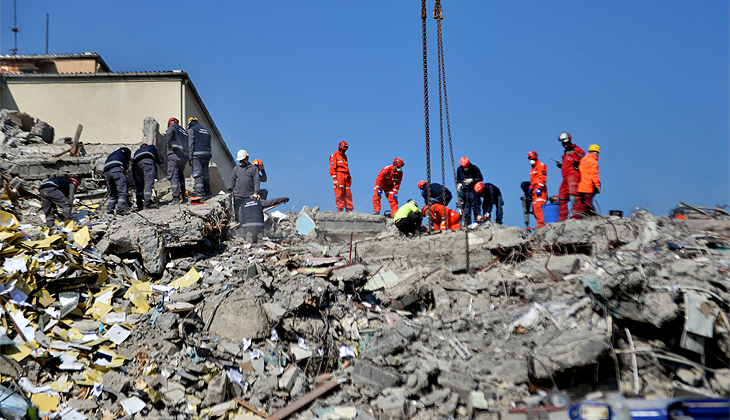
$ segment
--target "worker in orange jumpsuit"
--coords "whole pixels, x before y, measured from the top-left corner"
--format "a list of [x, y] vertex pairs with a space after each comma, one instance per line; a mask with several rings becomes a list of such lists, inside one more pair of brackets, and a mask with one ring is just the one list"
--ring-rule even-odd
[[562, 157], [562, 162], [558, 162], [557, 166], [562, 169], [563, 180], [558, 193], [559, 209], [559, 220], [566, 220], [568, 216], [568, 202], [570, 201], [574, 208], [578, 203], [579, 194], [578, 191], [578, 185], [580, 178], [580, 174], [578, 168], [579, 163], [582, 157], [585, 156], [585, 151], [572, 143], [572, 137], [569, 133], [565, 132], [560, 134], [559, 139], [564, 148], [565, 152]]
[[456, 230], [460, 230], [460, 220], [461, 216], [455, 211], [439, 203], [432, 204], [430, 210], [428, 206], [422, 206], [421, 213], [426, 217], [431, 217], [433, 220], [435, 230], [448, 230], [446, 229]]
[[351, 176], [349, 170], [348, 160], [346, 153], [349, 147], [347, 142], [340, 141], [338, 150], [330, 156], [329, 160], [330, 168], [330, 174], [333, 179], [337, 210], [338, 212], [344, 210], [348, 212], [353, 211], [353, 206], [351, 188]]
[[593, 144], [588, 148], [589, 152], [580, 162], [579, 168], [581, 177], [578, 187], [578, 191], [580, 195], [579, 209], [573, 213], [578, 213], [578, 217], [594, 216], [597, 215], [593, 202], [594, 196], [601, 192], [601, 184], [599, 174], [598, 160], [600, 152], [600, 148], [597, 144]]
[[374, 210], [373, 214], [380, 214], [381, 206], [381, 198], [384, 191], [386, 196], [390, 204], [391, 210], [391, 216], [395, 214], [398, 210], [398, 192], [403, 176], [402, 169], [404, 162], [401, 158], [396, 157], [391, 165], [387, 166], [380, 171], [375, 181], [373, 201]]
[[527, 157], [530, 161], [532, 167], [530, 177], [530, 189], [532, 192], [533, 212], [539, 228], [545, 226], [542, 207], [547, 203], [547, 188], [546, 184], [548, 171], [547, 166], [538, 159], [538, 155], [535, 151], [531, 151]]

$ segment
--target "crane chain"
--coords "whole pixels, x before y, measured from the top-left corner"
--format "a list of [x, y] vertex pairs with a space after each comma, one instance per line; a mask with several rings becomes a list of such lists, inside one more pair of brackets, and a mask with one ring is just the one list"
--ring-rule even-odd
[[[436, 0], [434, 8], [434, 17], [437, 21], [438, 66], [439, 72], [439, 98], [441, 130], [441, 145], [442, 173], [443, 185], [445, 185], [445, 172], [444, 163], [445, 157], [443, 135], [443, 114], [445, 113], [453, 177], [456, 187], [456, 173], [453, 149], [453, 143], [450, 125], [450, 118], [448, 106], [448, 100], [446, 84], [446, 79], [441, 20], [443, 19], [443, 12], [440, 0]], [[470, 272], [470, 251], [468, 231], [468, 226], [464, 226], [465, 238], [466, 266], [466, 272]], [[457, 189], [457, 202], [463, 213], [468, 211], [461, 206], [464, 206], [458, 194], [458, 187]], [[442, 96], [443, 98], [443, 110], [442, 107]]]
[[[426, 204], [430, 210], [431, 202], [431, 177], [430, 154], [430, 134], [428, 81], [427, 47], [427, 23], [426, 0], [422, 0], [422, 9], [421, 13], [422, 21], [422, 33], [423, 55], [424, 85], [424, 103], [425, 125], [426, 158], [427, 176], [427, 191]], [[429, 216], [428, 229], [430, 233], [432, 229], [433, 225], [432, 211]]]

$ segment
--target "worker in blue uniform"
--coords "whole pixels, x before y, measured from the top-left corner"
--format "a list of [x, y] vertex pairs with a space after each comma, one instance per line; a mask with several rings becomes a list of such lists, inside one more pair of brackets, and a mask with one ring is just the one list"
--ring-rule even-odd
[[468, 157], [464, 156], [459, 161], [460, 165], [457, 169], [457, 186], [459, 194], [464, 197], [463, 208], [463, 219], [467, 227], [472, 224], [472, 213], [475, 221], [481, 220], [481, 204], [479, 195], [475, 193], [474, 186], [479, 182], [483, 182], [482, 174], [479, 168], [475, 165], [471, 163]]
[[131, 157], [131, 150], [125, 146], [116, 150], [110, 154], [106, 161], [103, 169], [107, 187], [108, 199], [107, 214], [118, 214], [124, 212], [127, 201], [127, 172], [129, 168]]
[[189, 159], [192, 163], [192, 168], [195, 192], [196, 196], [207, 198], [211, 196], [209, 166], [210, 161], [212, 157], [211, 144], [211, 136], [208, 130], [201, 125], [196, 117], [190, 117], [188, 120], [188, 137]]
[[[431, 198], [430, 202], [433, 204], [435, 203], [442, 204], [446, 207], [450, 203], [453, 197], [451, 191], [447, 188], [438, 183], [430, 183], [430, 194]], [[418, 187], [421, 191], [421, 194], [424, 200], [426, 204], [428, 192], [427, 183], [424, 179], [418, 182]]]
[[138, 210], [153, 207], [151, 202], [152, 196], [152, 191], [156, 176], [157, 164], [162, 164], [163, 161], [155, 145], [148, 145], [144, 142], [141, 147], [136, 151], [133, 157], [132, 173], [136, 188], [136, 202]]
[[73, 178], [66, 178], [54, 177], [42, 183], [39, 188], [39, 193], [46, 220], [46, 227], [54, 227], [57, 215], [63, 222], [71, 217], [72, 207], [75, 193], [78, 187], [78, 181]]
[[188, 145], [188, 134], [186, 130], [180, 126], [177, 118], [173, 117], [168, 120], [168, 127], [165, 134], [167, 153], [167, 175], [171, 185], [172, 203], [185, 203], [187, 199], [185, 194], [186, 190], [184, 172], [188, 159], [189, 154]]

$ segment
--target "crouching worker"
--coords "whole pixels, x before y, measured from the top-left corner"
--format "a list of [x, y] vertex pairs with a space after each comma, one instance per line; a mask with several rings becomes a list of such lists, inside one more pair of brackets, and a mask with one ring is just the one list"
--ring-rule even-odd
[[244, 240], [249, 243], [254, 243], [259, 242], [263, 239], [264, 225], [264, 209], [281, 203], [285, 203], [289, 201], [288, 196], [269, 200], [260, 200], [256, 198], [250, 198], [244, 201], [239, 208], [239, 215], [240, 227], [244, 235]]
[[394, 223], [399, 230], [401, 232], [407, 236], [411, 236], [420, 228], [422, 221], [422, 215], [420, 210], [417, 205], [415, 200], [409, 198], [408, 202], [399, 208], [393, 217]]
[[455, 211], [438, 203], [432, 204], [430, 210], [428, 206], [423, 206], [421, 210], [422, 214], [426, 218], [430, 216], [433, 220], [435, 230], [448, 230], [446, 229], [456, 230], [460, 230], [460, 222], [461, 216]]
[[70, 218], [72, 210], [72, 206], [74, 195], [78, 187], [78, 181], [73, 178], [62, 178], [58, 177], [49, 179], [40, 185], [39, 190], [46, 221], [46, 227], [53, 227], [55, 224], [55, 218], [58, 213], [60, 221], [64, 221]]

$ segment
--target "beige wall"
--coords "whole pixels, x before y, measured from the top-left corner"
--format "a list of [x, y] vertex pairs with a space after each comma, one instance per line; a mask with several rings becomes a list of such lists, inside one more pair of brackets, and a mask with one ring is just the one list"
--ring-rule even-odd
[[[8, 78], [2, 93], [2, 108], [16, 109], [47, 122], [55, 128], [55, 138], [73, 137], [79, 124], [84, 125], [80, 141], [88, 143], [137, 143], [141, 141], [144, 118], [150, 116], [158, 121], [162, 134], [166, 130], [167, 120], [173, 116], [178, 117], [184, 127], [188, 117], [195, 116], [215, 136], [211, 128], [211, 122], [204, 118], [203, 114], [189, 89], [183, 86], [180, 79], [149, 80], [124, 79], [114, 80], [83, 79], [76, 81], [45, 79], [41, 81]], [[217, 165], [227, 186], [234, 165], [221, 146], [222, 139], [213, 138], [213, 160]], [[181, 94], [186, 98], [182, 102]]]

